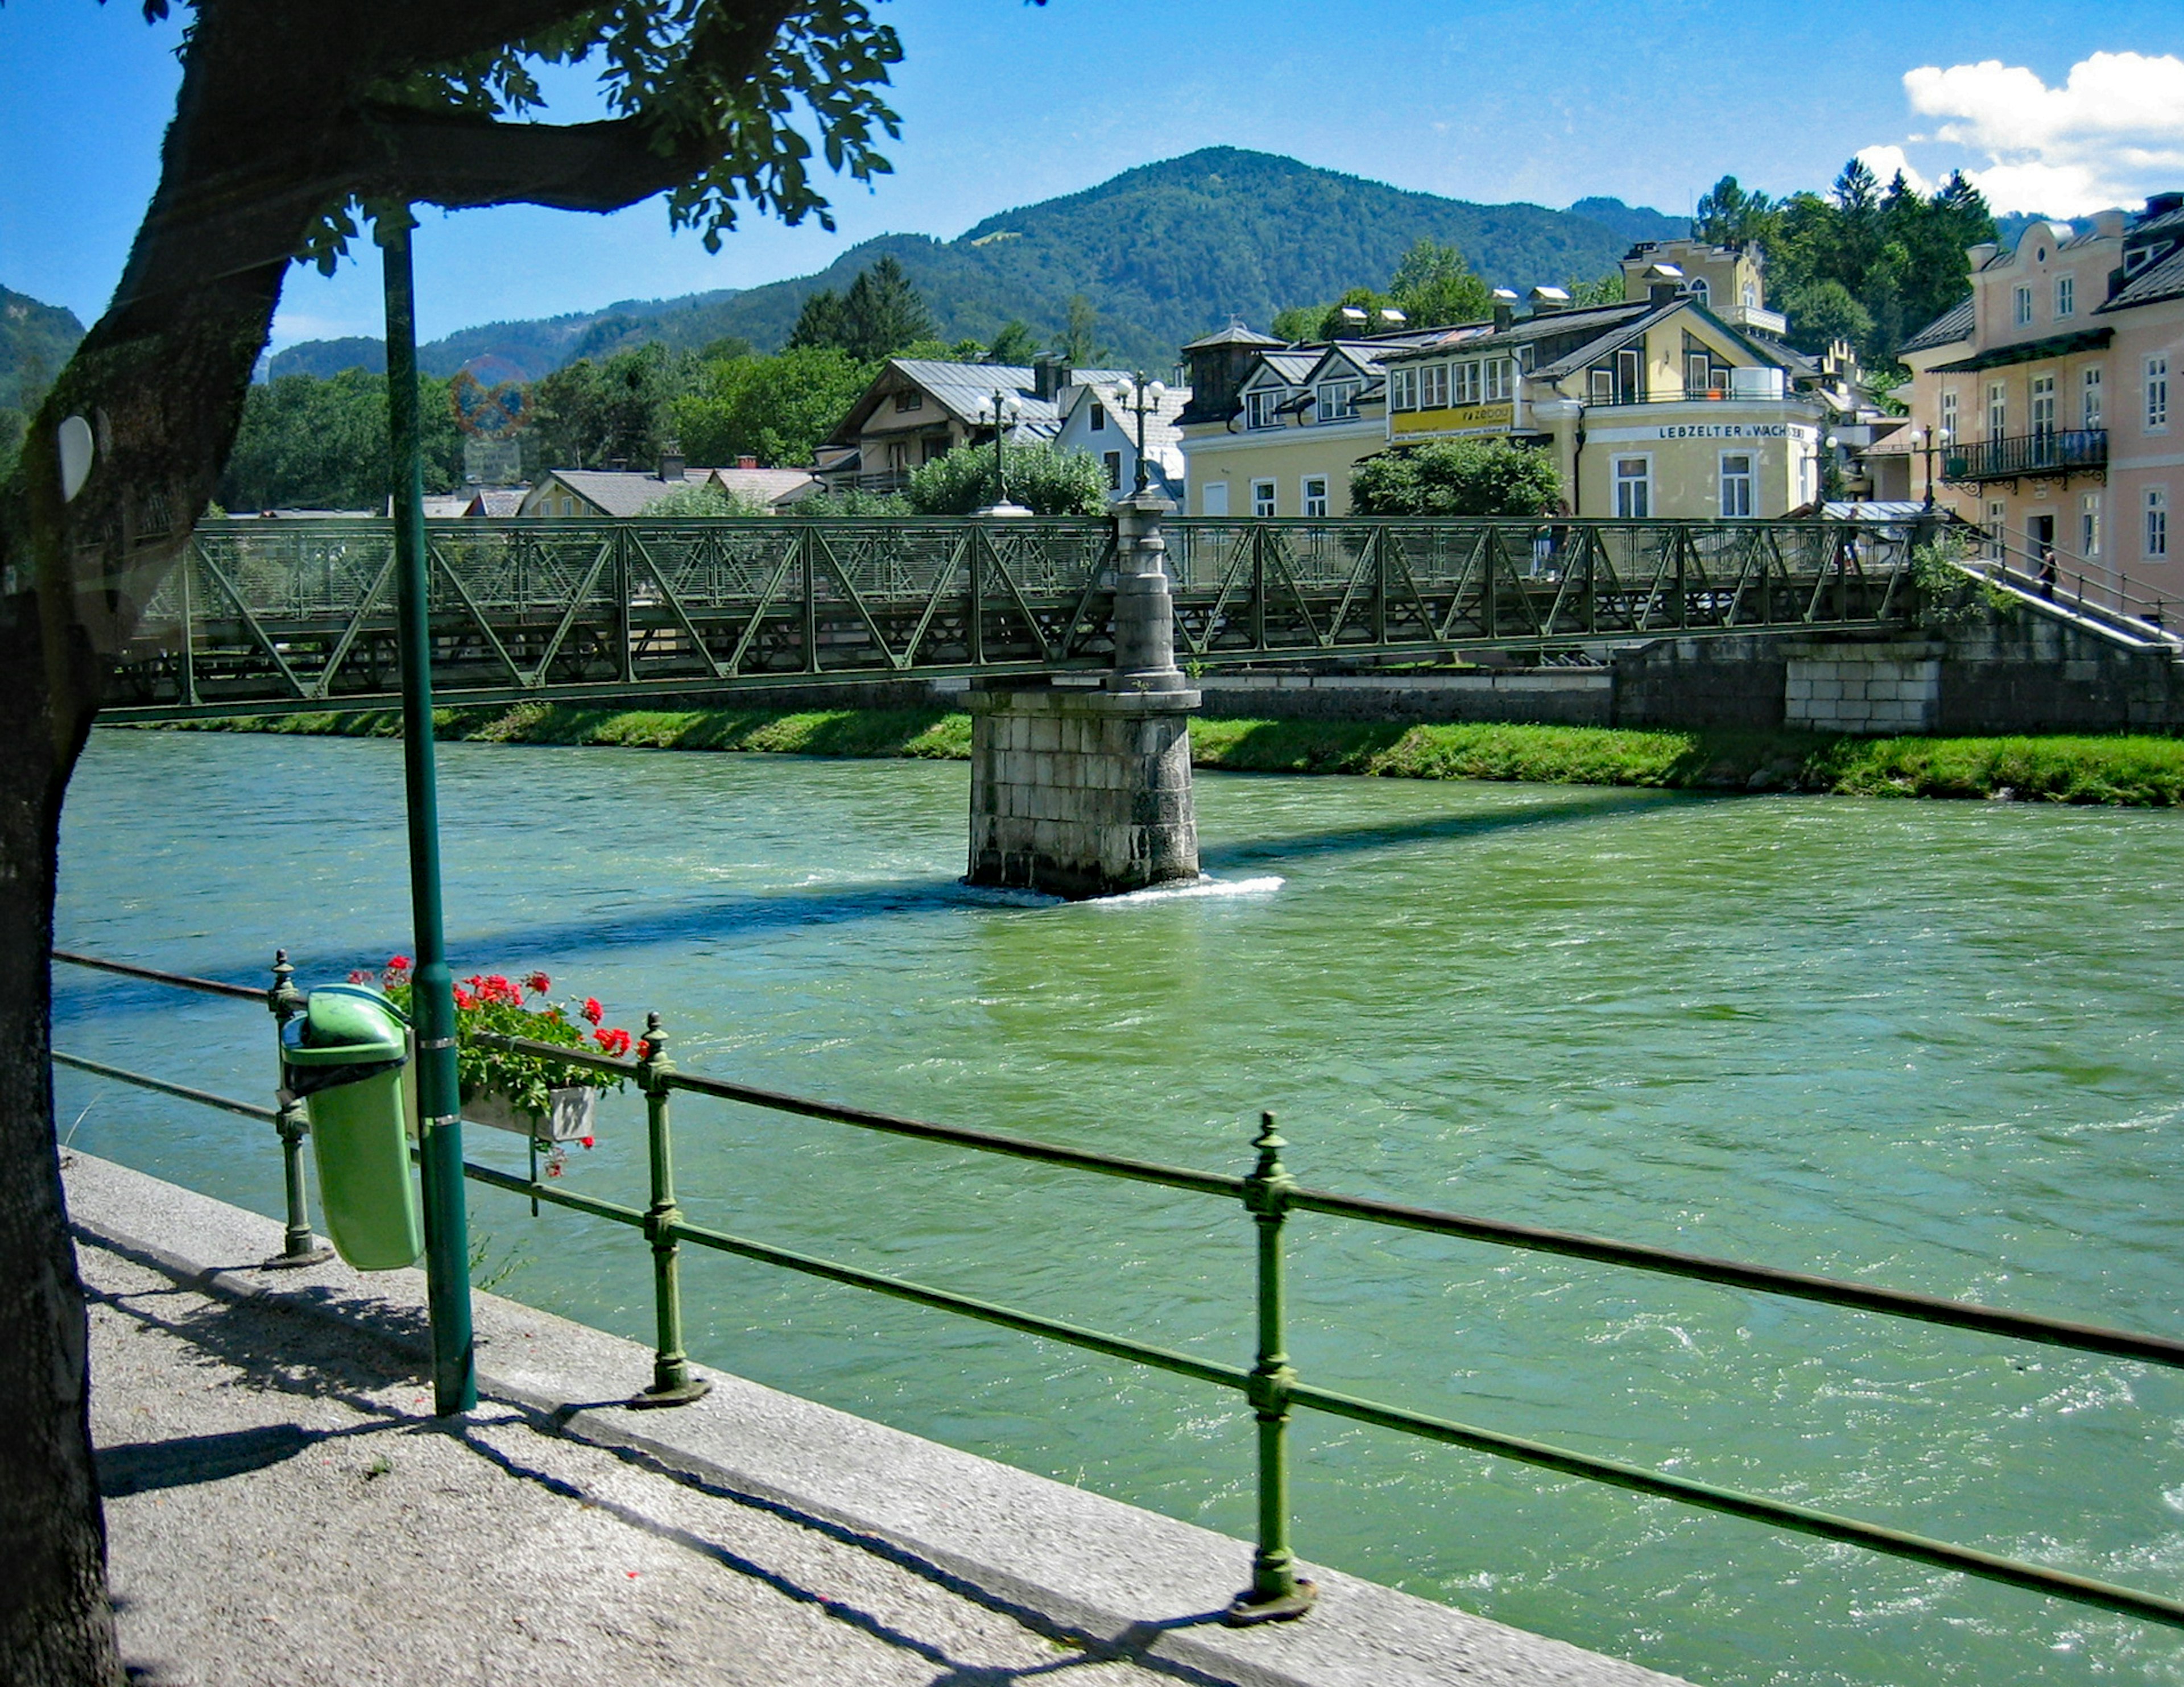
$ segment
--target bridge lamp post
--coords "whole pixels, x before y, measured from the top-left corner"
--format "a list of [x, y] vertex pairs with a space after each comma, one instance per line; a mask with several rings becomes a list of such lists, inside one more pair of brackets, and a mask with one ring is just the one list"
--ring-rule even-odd
[[1028, 510], [1011, 502], [1006, 484], [1004, 437], [1008, 428], [1014, 425], [1022, 412], [1020, 399], [997, 388], [990, 397], [980, 398], [972, 416], [977, 425], [994, 427], [997, 491], [996, 502], [984, 513], [1000, 515], [1029, 514]]
[[1951, 431], [1945, 428], [1922, 427], [1919, 431], [1922, 443], [1920, 448], [1925, 460], [1925, 490], [1924, 508], [1930, 512], [1936, 507], [1936, 483], [1934, 459], [1936, 448], [1945, 451], [1951, 442]]
[[1135, 441], [1136, 453], [1134, 493], [1140, 496], [1149, 490], [1150, 477], [1146, 454], [1146, 417], [1149, 406], [1156, 412], [1167, 391], [1164, 384], [1157, 381], [1148, 382], [1142, 370], [1132, 377], [1127, 377], [1119, 383], [1118, 395], [1125, 409], [1134, 409], [1136, 419]]

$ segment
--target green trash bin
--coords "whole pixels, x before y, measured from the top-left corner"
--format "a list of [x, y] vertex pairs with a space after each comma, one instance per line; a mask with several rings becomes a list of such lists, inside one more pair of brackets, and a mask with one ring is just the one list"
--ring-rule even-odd
[[309, 991], [304, 1010], [282, 1028], [286, 1087], [307, 1104], [326, 1231], [343, 1259], [360, 1271], [389, 1270], [413, 1265], [425, 1250], [421, 1213], [411, 1165], [403, 1083], [408, 1057], [408, 1023], [398, 1008], [376, 989], [354, 985], [329, 985]]

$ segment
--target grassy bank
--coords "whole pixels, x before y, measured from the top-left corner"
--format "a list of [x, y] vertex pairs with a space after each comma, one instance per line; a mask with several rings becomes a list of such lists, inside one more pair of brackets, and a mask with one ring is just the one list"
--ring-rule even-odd
[[[1786, 732], [1674, 732], [1561, 727], [1199, 719], [1192, 724], [1194, 760], [1201, 767], [1228, 771], [1522, 781], [1698, 789], [1799, 790], [1850, 794], [2020, 799], [2162, 807], [2184, 804], [2184, 740], [2140, 736], [1858, 739]], [[648, 710], [538, 703], [487, 710], [443, 710], [437, 717], [443, 737], [481, 741], [869, 757], [968, 758], [970, 718], [938, 710], [786, 712], [760, 710]], [[193, 723], [198, 729], [358, 736], [398, 735], [399, 716], [318, 714]]]

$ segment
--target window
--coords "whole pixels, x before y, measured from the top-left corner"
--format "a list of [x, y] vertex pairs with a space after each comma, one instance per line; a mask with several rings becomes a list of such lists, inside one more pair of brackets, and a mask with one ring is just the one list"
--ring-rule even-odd
[[1302, 514], [1308, 517], [1326, 517], [1329, 514], [1328, 479], [1321, 476], [1309, 476], [1302, 478], [1301, 485]]
[[916, 389], [898, 390], [894, 396], [893, 408], [897, 412], [913, 412], [922, 409], [923, 402], [923, 393]]
[[2008, 505], [2005, 501], [1993, 500], [1986, 504], [1986, 530], [1988, 537], [1988, 555], [1994, 560], [2003, 560], [2007, 526]]
[[2168, 498], [2165, 487], [2148, 487], [2144, 495], [2144, 519], [2145, 554], [2149, 559], [2161, 559], [2168, 556]]
[[1618, 519], [1646, 519], [1651, 515], [1651, 459], [1646, 456], [1613, 459], [1614, 506]]
[[2055, 282], [2054, 303], [2054, 316], [2059, 319], [2070, 317], [2075, 315], [2075, 276], [2069, 275], [2057, 276]]
[[2056, 430], [2056, 379], [2053, 374], [2034, 376], [2031, 385], [2031, 430], [2035, 436], [2052, 435]]
[[1643, 402], [1642, 355], [1637, 348], [1621, 349], [1616, 354], [1616, 403], [1628, 404]]
[[2031, 286], [2019, 286], [2014, 291], [2014, 319], [2015, 325], [2020, 326], [2029, 326], [2033, 320], [2033, 293]]
[[1088, 430], [1095, 432], [1106, 431], [1108, 419], [1104, 405], [1095, 400], [1090, 405], [1088, 419]]
[[1419, 370], [1419, 409], [1428, 410], [1446, 408], [1449, 401], [1448, 366], [1445, 365], [1431, 365]]
[[1941, 400], [1940, 425], [1944, 443], [1953, 442], [1960, 437], [1959, 419], [1959, 401], [1958, 393], [1952, 391], [1942, 393]]
[[2148, 431], [2166, 431], [2169, 407], [2169, 359], [2165, 354], [2147, 358], [2145, 367], [2145, 426]]
[[1750, 454], [1724, 454], [1720, 459], [1720, 514], [1723, 519], [1749, 519], [1752, 515], [1753, 459]]
[[2081, 385], [2081, 426], [2089, 431], [2103, 427], [2103, 370], [2098, 365], [2084, 369]]
[[1685, 389], [1687, 397], [1700, 396], [1708, 390], [1711, 383], [1709, 379], [1710, 360], [1705, 353], [1688, 353], [1686, 358]]
[[1702, 307], [1710, 303], [1710, 287], [1708, 281], [1703, 277], [1692, 278], [1689, 284], [1689, 291], [1692, 298]]
[[1102, 459], [1106, 472], [1107, 487], [1112, 491], [1120, 491], [1123, 477], [1123, 454], [1119, 451], [1109, 451], [1103, 454]]
[[1478, 404], [1482, 390], [1481, 365], [1477, 359], [1453, 365], [1454, 386], [1451, 403], [1459, 407]]
[[1251, 391], [1246, 396], [1246, 426], [1251, 429], [1277, 428], [1280, 424], [1279, 408], [1286, 394], [1279, 389]]
[[1613, 404], [1614, 401], [1614, 381], [1613, 370], [1604, 368], [1595, 368], [1590, 370], [1590, 401], [1595, 404]]
[[1271, 479], [1254, 480], [1251, 485], [1252, 513], [1255, 517], [1271, 517], [1276, 514], [1276, 482]]
[[1393, 410], [1416, 410], [1418, 407], [1419, 381], [1418, 370], [1413, 367], [1395, 370], [1389, 377], [1390, 408]]
[[1201, 514], [1208, 516], [1225, 517], [1229, 514], [1228, 484], [1225, 480], [1217, 480], [1206, 483], [1201, 493]]
[[1987, 391], [1987, 437], [1992, 441], [1997, 441], [2005, 437], [2007, 420], [2007, 387], [2003, 382], [1995, 382], [1989, 385]]
[[1327, 382], [1318, 389], [1318, 415], [1320, 421], [1325, 422], [1354, 419], [1357, 413], [1357, 399], [1359, 384], [1353, 381]]
[[1485, 400], [1489, 403], [1507, 401], [1512, 398], [1513, 366], [1509, 359], [1488, 359], [1485, 365]]
[[2100, 494], [2088, 492], [2081, 497], [2080, 554], [2087, 559], [2096, 558], [2100, 554], [2101, 541]]
[[1759, 302], [1758, 290], [1755, 282], [1748, 280], [1741, 283], [1740, 298], [1742, 306], [1747, 309], [1758, 309]]

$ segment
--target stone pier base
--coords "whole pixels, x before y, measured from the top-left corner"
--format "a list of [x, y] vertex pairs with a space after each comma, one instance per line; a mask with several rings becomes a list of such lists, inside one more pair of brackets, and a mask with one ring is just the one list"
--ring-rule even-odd
[[1196, 691], [1111, 692], [1063, 688], [972, 691], [967, 699], [973, 722], [968, 882], [1034, 890], [1076, 899], [1113, 894], [1200, 876], [1192, 788], [1188, 715], [1201, 701]]

